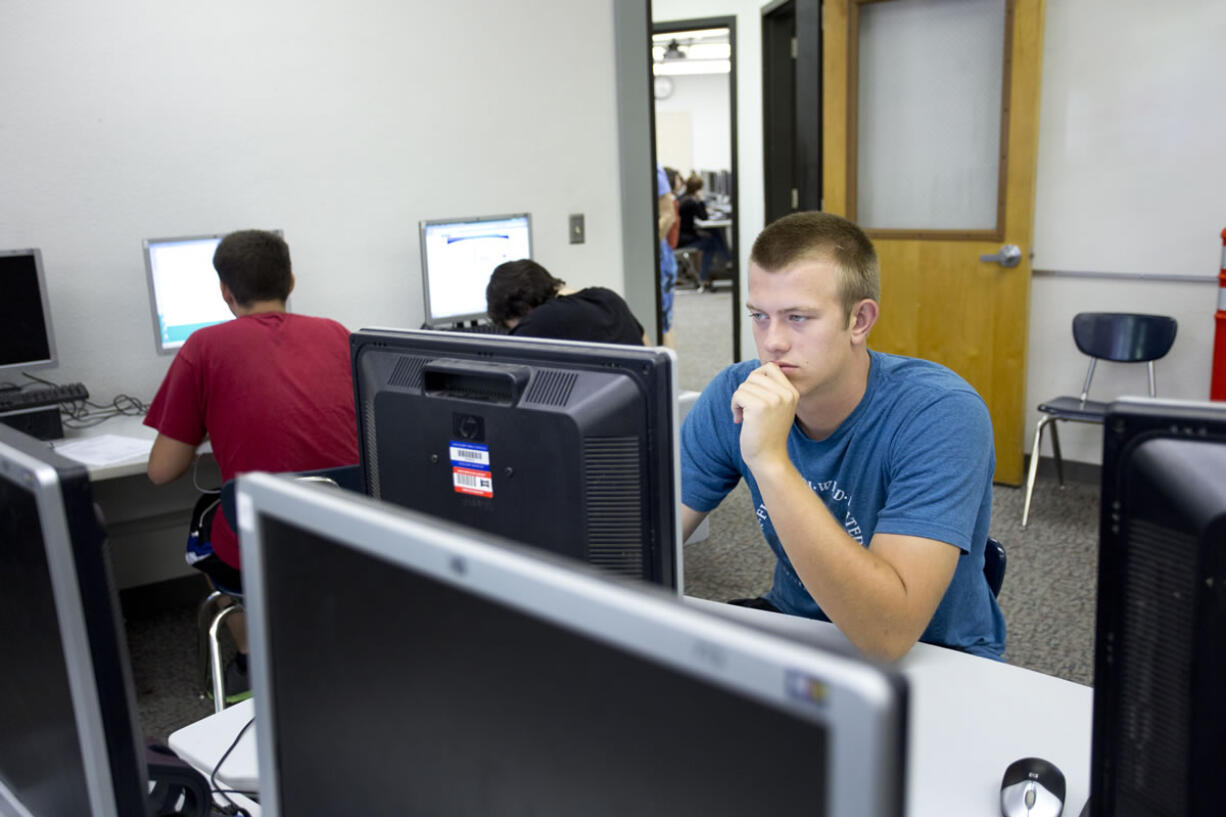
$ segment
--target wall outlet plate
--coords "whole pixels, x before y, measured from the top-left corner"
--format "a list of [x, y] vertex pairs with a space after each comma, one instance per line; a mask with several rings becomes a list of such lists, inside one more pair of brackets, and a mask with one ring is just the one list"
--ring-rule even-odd
[[569, 217], [569, 226], [568, 231], [570, 244], [582, 244], [585, 240], [585, 223], [583, 214], [571, 214]]

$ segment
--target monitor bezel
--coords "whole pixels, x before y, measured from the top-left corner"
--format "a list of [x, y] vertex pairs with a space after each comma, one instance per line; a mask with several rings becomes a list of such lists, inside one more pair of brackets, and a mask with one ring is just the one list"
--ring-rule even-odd
[[[905, 742], [907, 715], [907, 683], [897, 671], [840, 652], [826, 651], [705, 612], [658, 587], [596, 572], [594, 568], [362, 496], [255, 472], [239, 477], [236, 504], [244, 567], [254, 695], [264, 713], [257, 734], [257, 755], [261, 776], [261, 809], [269, 817], [281, 815], [279, 774], [274, 747], [278, 746], [268, 629], [263, 518], [309, 530], [393, 566], [411, 570], [680, 671], [828, 728], [837, 747], [829, 753], [830, 814], [856, 814], [868, 817], [898, 817], [905, 792]], [[819, 706], [795, 693], [797, 677], [826, 684], [830, 696]], [[858, 779], [859, 785], [840, 788], [838, 783]]]
[[[657, 364], [662, 358], [668, 361], [669, 377], [667, 404], [661, 408], [669, 414], [672, 481], [672, 574], [677, 595], [684, 593], [684, 547], [681, 524], [680, 412], [677, 360], [675, 351], [664, 346], [648, 347], [619, 344], [506, 335], [490, 336], [462, 333], [441, 333], [437, 331], [367, 327], [350, 334], [353, 377], [359, 451], [361, 457], [363, 485], [367, 495], [374, 495], [367, 467], [369, 456], [367, 449], [374, 412], [364, 411], [362, 357], [369, 349], [398, 347], [401, 342], [415, 346], [414, 353], [422, 353], [426, 347], [438, 347], [437, 357], [454, 356], [457, 352], [497, 364], [496, 350], [490, 347], [509, 346], [523, 348], [524, 354], [542, 366], [562, 366], [579, 363], [594, 369], [627, 368], [632, 363]], [[545, 358], [555, 354], [567, 359], [547, 362]]]
[[[184, 343], [168, 347], [162, 340], [162, 330], [158, 316], [157, 293], [150, 250], [153, 245], [181, 242], [224, 239], [229, 233], [205, 233], [201, 234], [142, 239], [142, 253], [145, 267], [151, 319], [153, 328], [156, 353], [160, 356], [174, 356]], [[266, 231], [283, 238], [283, 232], [280, 228]], [[290, 312], [289, 299], [286, 298], [286, 311]]]
[[0, 371], [34, 370], [57, 367], [58, 359], [44, 267], [40, 248], [23, 248], [10, 250], [0, 250], [0, 258], [9, 257], [32, 256], [34, 264], [48, 349], [48, 358], [28, 362], [0, 363]]
[[[139, 758], [144, 757], [136, 726], [136, 707], [128, 657], [117, 632], [114, 645], [103, 644], [101, 649], [116, 648], [120, 674], [117, 680], [126, 698], [127, 712], [108, 711], [107, 718], [126, 718], [118, 733], [109, 736], [100, 704], [100, 678], [94, 662], [94, 645], [89, 634], [91, 628], [118, 626], [118, 620], [94, 621], [87, 619], [79, 568], [81, 556], [99, 559], [98, 567], [105, 570], [101, 548], [94, 554], [78, 554], [64, 493], [70, 480], [89, 485], [85, 467], [53, 453], [41, 443], [14, 430], [0, 427], [0, 478], [16, 483], [33, 494], [39, 517], [59, 627], [91, 812], [99, 817], [120, 817], [120, 790], [112, 762], [113, 752], [132, 759], [137, 780], [126, 779], [123, 802], [143, 801], [148, 785], [147, 770]], [[0, 811], [7, 807], [25, 814], [25, 805], [0, 781]], [[126, 737], [132, 742], [130, 746], [113, 745], [112, 741]], [[101, 618], [99, 609], [91, 609], [91, 615]]]
[[419, 221], [419, 244], [421, 263], [420, 269], [423, 292], [424, 325], [432, 328], [436, 327], [461, 324], [467, 321], [477, 321], [487, 317], [487, 311], [483, 309], [477, 312], [443, 316], [434, 314], [430, 294], [430, 276], [426, 236], [428, 228], [437, 225], [479, 223], [523, 218], [526, 222], [528, 231], [528, 259], [533, 258], [533, 246], [532, 221], [530, 212], [519, 212], [499, 215], [429, 219]]

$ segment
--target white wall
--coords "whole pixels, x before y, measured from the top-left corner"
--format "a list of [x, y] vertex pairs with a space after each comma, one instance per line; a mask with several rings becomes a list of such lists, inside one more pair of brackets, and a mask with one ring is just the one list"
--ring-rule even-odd
[[[297, 312], [332, 316], [348, 325], [418, 326], [423, 319], [417, 222], [424, 218], [531, 211], [536, 258], [571, 284], [623, 288], [617, 113], [612, 0], [542, 0], [531, 5], [490, 2], [433, 3], [363, 0], [348, 2], [121, 0], [104, 4], [7, 0], [0, 8], [0, 180], [0, 248], [42, 248], [60, 361], [55, 379], [84, 381], [98, 399], [125, 393], [151, 399], [170, 359], [155, 355], [141, 239], [265, 226], [282, 228], [291, 247], [298, 284], [292, 304]], [[587, 243], [567, 244], [567, 214], [586, 213]]]
[[[1036, 404], [1049, 397], [1080, 391], [1087, 361], [1072, 344], [1071, 317], [1078, 311], [1143, 311], [1173, 315], [1179, 322], [1179, 335], [1171, 354], [1157, 364], [1159, 393], [1167, 397], [1207, 399], [1217, 292], [1215, 282], [1221, 245], [1218, 233], [1226, 224], [1226, 163], [1214, 148], [1226, 131], [1226, 105], [1221, 104], [1220, 79], [1226, 75], [1226, 5], [1216, 0], [1183, 0], [1178, 13], [1140, 0], [1080, 0], [1047, 4], [1037, 170], [1035, 267], [1031, 298], [1026, 401], [1030, 434], [1037, 419]], [[761, 7], [759, 0], [654, 0], [653, 19], [659, 21], [733, 15], [737, 16], [738, 124], [741, 212], [740, 248], [748, 247], [762, 226]], [[1060, 431], [1064, 458], [1097, 464], [1101, 459], [1099, 429], [1064, 423]], [[1146, 390], [1143, 370], [1134, 373], [1103, 365], [1096, 374], [1094, 393], [1102, 399]], [[1203, 281], [1049, 276], [1041, 271], [1207, 275]], [[741, 344], [746, 359], [756, 355], [747, 326]], [[1146, 155], [1138, 146], [1160, 146]]]
[[668, 98], [655, 100], [658, 129], [664, 116], [671, 114], [688, 114], [690, 127], [690, 148], [688, 157], [670, 156], [660, 147], [659, 157], [662, 164], [675, 167], [686, 175], [695, 169], [726, 170], [731, 168], [730, 98], [730, 80], [727, 74], [673, 76], [674, 90]]
[[[1034, 266], [1027, 387], [1028, 429], [1038, 421], [1037, 403], [1059, 394], [1079, 394], [1088, 361], [1072, 344], [1071, 317], [1079, 311], [1121, 311], [1169, 314], [1180, 323], [1172, 353], [1156, 364], [1159, 395], [1200, 401], [1208, 398], [1221, 245], [1220, 231], [1226, 224], [1226, 166], [1220, 148], [1226, 122], [1220, 81], [1226, 76], [1226, 5], [1216, 0], [1180, 0], [1177, 13], [1141, 0], [1081, 0], [1075, 3], [1047, 3], [1036, 187]], [[1101, 400], [1122, 394], [1146, 394], [1144, 367], [1099, 364], [1091, 392]], [[1084, 462], [1101, 463], [1101, 431], [1096, 427], [1065, 423], [1060, 430], [1063, 457]], [[1153, 275], [1155, 280], [1045, 275], [1043, 270], [1080, 273], [1095, 272]], [[1044, 443], [1042, 454], [1051, 456], [1050, 443]]]

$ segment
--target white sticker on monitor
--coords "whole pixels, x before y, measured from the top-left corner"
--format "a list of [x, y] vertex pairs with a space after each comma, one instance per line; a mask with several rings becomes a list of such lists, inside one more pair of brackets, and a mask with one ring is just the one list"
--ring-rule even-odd
[[490, 460], [489, 447], [485, 445], [453, 441], [449, 445], [449, 454], [452, 466], [490, 470]]
[[492, 498], [493, 494], [492, 487], [491, 471], [471, 469], [457, 466], [453, 466], [453, 485], [455, 492], [470, 495]]

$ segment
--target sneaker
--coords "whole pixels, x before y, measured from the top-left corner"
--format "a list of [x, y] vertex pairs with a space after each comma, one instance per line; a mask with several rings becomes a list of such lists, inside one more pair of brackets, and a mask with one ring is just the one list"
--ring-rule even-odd
[[225, 700], [226, 704], [233, 704], [251, 697], [251, 690], [248, 672], [244, 669], [240, 669], [235, 659], [231, 659], [224, 669], [224, 680]]

